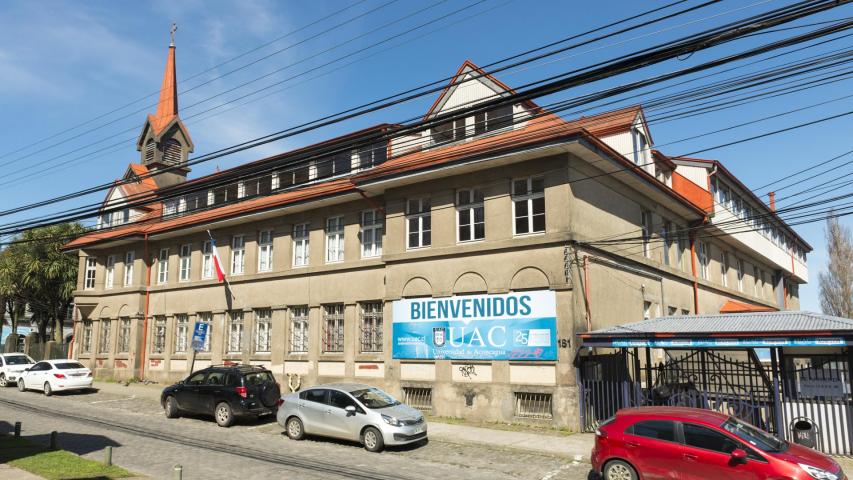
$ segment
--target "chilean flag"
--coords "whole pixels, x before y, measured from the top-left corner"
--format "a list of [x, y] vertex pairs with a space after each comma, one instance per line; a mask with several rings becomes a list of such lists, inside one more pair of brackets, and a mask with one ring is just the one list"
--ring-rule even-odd
[[224, 270], [222, 267], [222, 262], [217, 249], [215, 240], [209, 230], [207, 232], [209, 236], [211, 243], [211, 247], [213, 259], [213, 263], [217, 277], [220, 282], [226, 281]]

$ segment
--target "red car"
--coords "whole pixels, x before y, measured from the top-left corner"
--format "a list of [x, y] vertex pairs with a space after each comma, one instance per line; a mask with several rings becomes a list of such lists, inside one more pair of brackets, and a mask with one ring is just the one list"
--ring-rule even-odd
[[780, 440], [768, 433], [733, 417], [707, 410], [681, 407], [644, 407], [620, 410], [613, 418], [603, 423], [596, 431], [596, 442], [591, 454], [592, 468], [606, 480], [759, 480], [848, 480], [839, 464], [829, 457], [812, 449]]

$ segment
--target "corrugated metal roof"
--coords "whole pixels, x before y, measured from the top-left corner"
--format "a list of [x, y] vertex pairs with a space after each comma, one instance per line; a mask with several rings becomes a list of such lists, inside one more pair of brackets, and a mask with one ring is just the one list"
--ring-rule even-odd
[[679, 316], [662, 317], [593, 331], [583, 334], [594, 337], [643, 336], [650, 334], [672, 334], [680, 336], [699, 335], [716, 335], [728, 333], [770, 333], [783, 334], [789, 332], [853, 332], [853, 319], [839, 317], [804, 311], [775, 311], [726, 314]]

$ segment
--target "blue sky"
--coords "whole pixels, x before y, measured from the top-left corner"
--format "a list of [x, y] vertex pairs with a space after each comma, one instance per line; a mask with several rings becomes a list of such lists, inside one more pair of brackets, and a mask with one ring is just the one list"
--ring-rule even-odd
[[[575, 2], [506, 0], [413, 2], [408, 0], [322, 1], [311, 2], [166, 0], [146, 2], [38, 2], [12, 1], [0, 3], [0, 104], [4, 113], [0, 133], [0, 205], [11, 207], [107, 182], [121, 175], [129, 162], [138, 160], [134, 141], [153, 102], [162, 77], [170, 24], [177, 21], [177, 66], [181, 93], [181, 115], [190, 131], [199, 155], [451, 75], [466, 58], [481, 65], [639, 12], [666, 2]], [[671, 143], [678, 139], [851, 94], [851, 82], [847, 82], [684, 120], [650, 125], [654, 141], [668, 154], [678, 155], [850, 110], [853, 100], [845, 98], [773, 120], [685, 142]], [[696, 155], [720, 160], [746, 184], [754, 187], [851, 149], [851, 116], [785, 134]], [[725, 2], [679, 18], [497, 76], [512, 87], [676, 38], [784, 4], [760, 0]], [[423, 114], [434, 99], [432, 95], [391, 109], [196, 166], [192, 177], [382, 122], [400, 121]], [[543, 104], [695, 64], [793, 33], [787, 32], [754, 37], [537, 101]], [[811, 282], [800, 290], [804, 309], [818, 310], [817, 275], [825, 262], [822, 222], [796, 228], [816, 250], [809, 255]], [[221, 62], [283, 36], [347, 6], [348, 10], [219, 67]], [[806, 23], [850, 16], [853, 8], [846, 6], [799, 22]], [[2, 223], [57, 211], [59, 206], [3, 218]], [[849, 165], [801, 187], [852, 173]], [[220, 79], [215, 77], [279, 50], [283, 51]], [[100, 194], [63, 204], [62, 208], [100, 201]], [[852, 46], [847, 38], [808, 54]], [[218, 96], [209, 98], [266, 74], [267, 78]], [[264, 91], [234, 103], [222, 104], [260, 88]], [[644, 101], [642, 95], [626, 97], [621, 106]], [[435, 18], [437, 22], [406, 34], [402, 33]], [[365, 51], [360, 50], [387, 39], [384, 43]]]

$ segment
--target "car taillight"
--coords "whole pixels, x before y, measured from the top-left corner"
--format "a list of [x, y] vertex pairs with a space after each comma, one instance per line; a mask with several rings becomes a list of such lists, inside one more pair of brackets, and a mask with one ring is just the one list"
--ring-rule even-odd
[[281, 398], [279, 398], [276, 402], [276, 407], [279, 408], [284, 405], [285, 401]]
[[240, 386], [235, 388], [235, 392], [240, 396], [243, 398], [247, 398], [247, 388], [243, 386]]
[[59, 373], [55, 373], [53, 374], [56, 378], [60, 379], [64, 379], [67, 377], [63, 374]]

